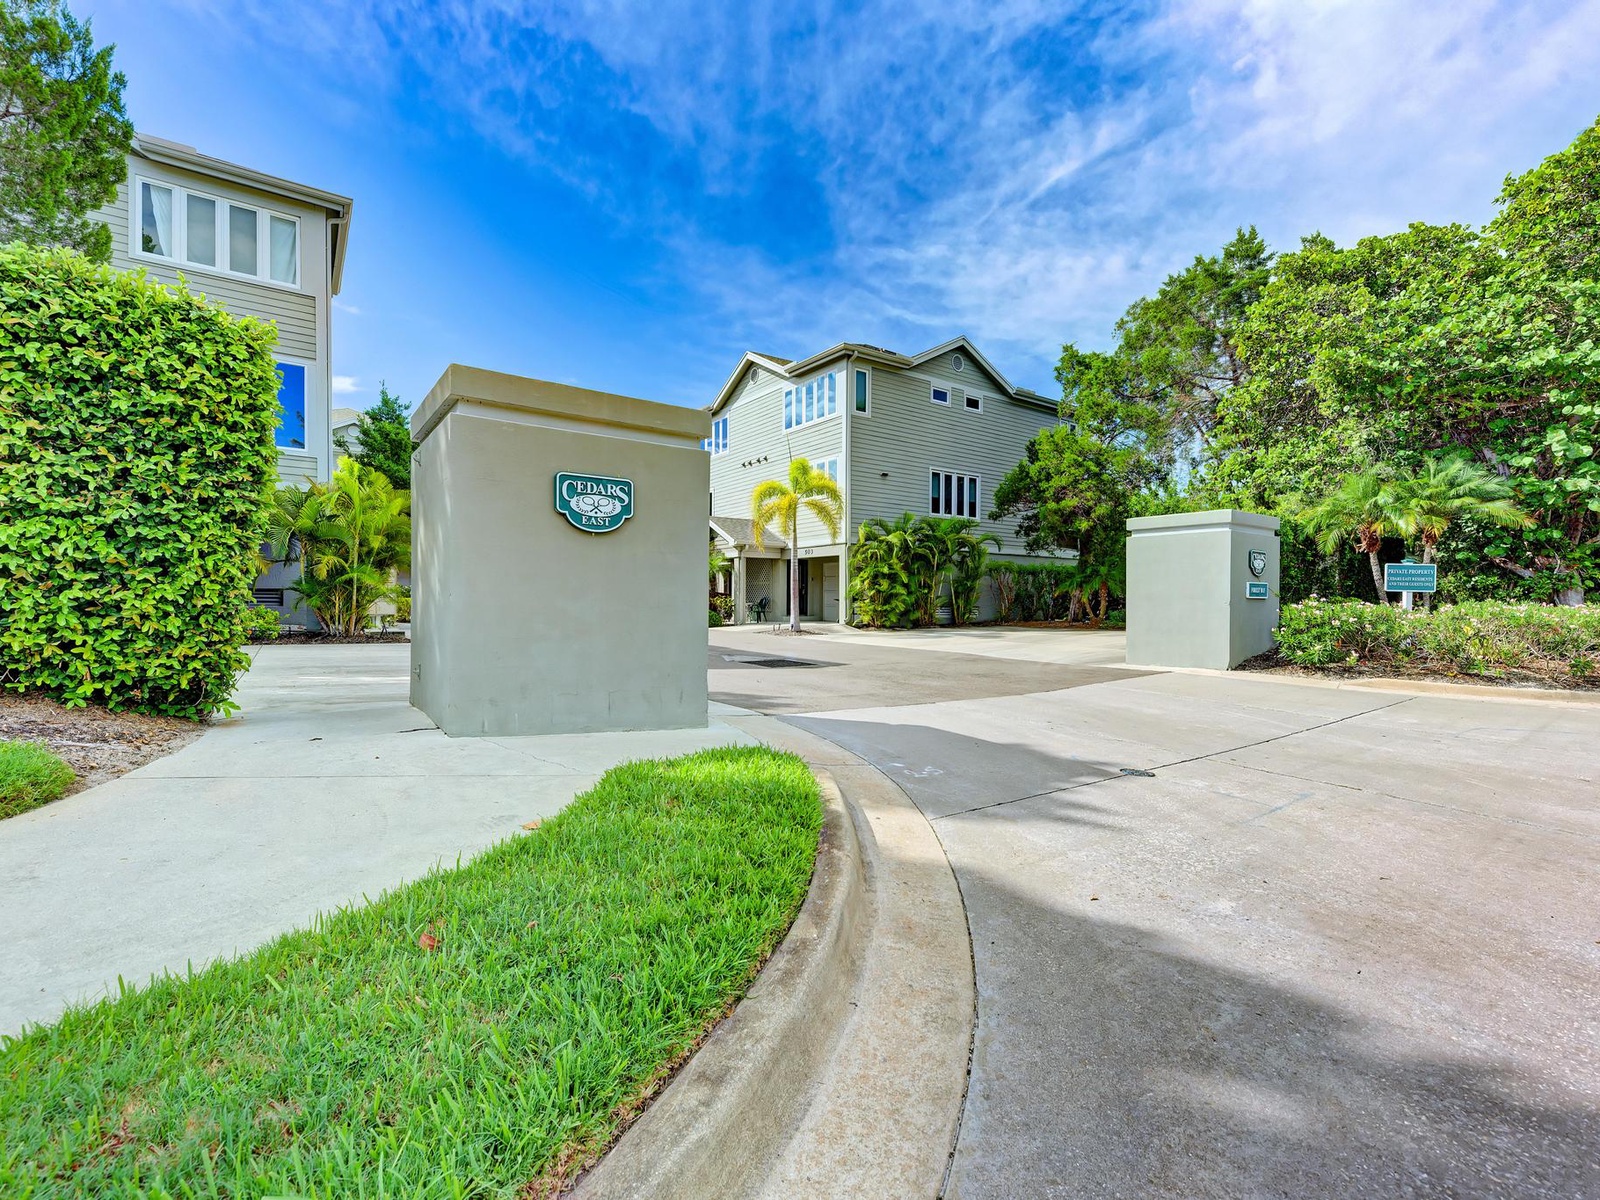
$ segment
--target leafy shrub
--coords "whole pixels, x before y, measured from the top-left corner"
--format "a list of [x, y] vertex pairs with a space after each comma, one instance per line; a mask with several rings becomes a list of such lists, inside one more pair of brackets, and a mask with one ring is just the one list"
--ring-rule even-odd
[[710, 597], [710, 609], [718, 614], [722, 624], [730, 623], [733, 619], [735, 607], [734, 598], [729, 595], [718, 595]]
[[1076, 563], [1070, 562], [1015, 564], [1009, 567], [1014, 590], [1013, 619], [1020, 621], [1056, 621], [1077, 617], [1082, 598]]
[[226, 706], [238, 672], [245, 668], [253, 580], [264, 527], [263, 504], [274, 478], [278, 382], [272, 355], [274, 329], [250, 318], [235, 318], [189, 293], [96, 265], [69, 251], [12, 246], [0, 250], [0, 597], [0, 687], [39, 690], [63, 701], [197, 717]]
[[44, 746], [37, 743], [0, 741], [0, 818], [9, 817], [50, 802], [60, 797], [77, 777], [68, 765]]
[[249, 641], [260, 642], [275, 640], [281, 632], [281, 615], [276, 609], [254, 604], [246, 614], [246, 624]]
[[1515, 604], [1481, 601], [1412, 612], [1356, 601], [1326, 601], [1314, 599], [1283, 607], [1277, 639], [1279, 653], [1290, 662], [1313, 667], [1370, 664], [1404, 664], [1468, 674], [1500, 674], [1511, 670], [1551, 677], [1589, 678], [1600, 655], [1600, 609]]
[[720, 613], [713, 607], [708, 610], [708, 627], [713, 628], [722, 627], [725, 623]]
[[408, 624], [412, 618], [412, 588], [408, 585], [397, 585], [395, 589], [394, 602], [396, 609], [395, 621]]

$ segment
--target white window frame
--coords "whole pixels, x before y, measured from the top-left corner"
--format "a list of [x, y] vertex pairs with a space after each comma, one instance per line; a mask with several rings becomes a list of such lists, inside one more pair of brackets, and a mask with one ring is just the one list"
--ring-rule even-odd
[[[853, 402], [848, 394], [841, 396], [836, 393], [842, 392], [849, 393], [846, 386], [847, 374], [842, 367], [835, 367], [812, 376], [793, 381], [785, 381], [785, 387], [780, 396], [780, 418], [785, 434], [807, 427], [838, 418], [841, 410], [841, 400], [846, 411]], [[846, 377], [839, 380], [835, 397], [834, 411], [816, 415], [815, 411], [817, 407], [825, 408], [825, 397], [819, 395], [817, 399], [821, 404], [814, 403], [814, 413], [809, 419], [804, 416], [802, 395], [805, 387], [811, 384], [823, 385], [827, 377], [836, 375]], [[824, 391], [825, 387], [819, 386], [818, 391]]]
[[[931, 402], [947, 408], [951, 407], [951, 399], [954, 387], [947, 383], [936, 380], [930, 380], [929, 385]], [[944, 399], [940, 400], [937, 395], [938, 391], [944, 393]]]
[[[983, 487], [981, 474], [969, 472], [946, 470], [942, 468], [930, 468], [929, 515], [940, 517], [955, 516], [981, 520]], [[954, 489], [954, 481], [959, 481], [964, 485], [968, 483], [975, 484], [975, 489], [962, 488], [962, 508], [967, 508], [967, 495], [973, 495], [972, 504], [978, 511], [972, 512], [958, 511], [952, 503], [948, 512], [935, 507], [933, 500], [933, 479], [936, 475], [940, 480], [940, 504], [947, 504]], [[952, 478], [952, 488], [946, 489], [943, 484], [945, 476]]]
[[711, 437], [702, 440], [702, 448], [708, 451], [713, 457], [728, 453], [729, 446], [728, 417], [724, 416], [713, 420]]
[[[850, 411], [856, 415], [870, 418], [872, 403], [872, 373], [869, 367], [854, 366], [851, 372]], [[855, 382], [858, 375], [865, 379], [865, 388], [864, 393], [865, 407], [860, 409], [855, 408]]]
[[821, 460], [814, 464], [815, 468], [828, 476], [834, 483], [838, 483], [838, 474], [839, 460], [837, 456]]
[[963, 411], [981, 413], [983, 409], [984, 398], [981, 394], [969, 391], [964, 393]]
[[[163, 265], [186, 274], [199, 273], [240, 280], [291, 292], [306, 292], [304, 229], [300, 216], [267, 207], [257, 202], [233, 199], [173, 181], [147, 176], [135, 175], [130, 189], [128, 255], [133, 260]], [[174, 252], [170, 257], [143, 252], [138, 239], [142, 228], [141, 187], [144, 183], [172, 192], [172, 236]], [[191, 262], [188, 255], [187, 199], [191, 195], [211, 201], [218, 206], [215, 227], [217, 266]], [[234, 272], [228, 265], [228, 206], [255, 210], [257, 217], [257, 274]], [[270, 218], [275, 217], [295, 223], [298, 283], [290, 284], [271, 278]]]

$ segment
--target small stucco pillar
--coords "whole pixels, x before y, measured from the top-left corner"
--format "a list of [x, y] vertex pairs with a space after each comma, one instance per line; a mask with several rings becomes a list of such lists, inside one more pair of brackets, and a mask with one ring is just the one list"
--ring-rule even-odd
[[1127, 611], [1126, 662], [1139, 665], [1230, 669], [1246, 659], [1271, 649], [1279, 612], [1279, 519], [1233, 509], [1129, 519], [1127, 523]]
[[709, 460], [700, 443], [710, 432], [710, 416], [698, 411], [452, 364], [414, 414], [412, 702], [450, 735], [516, 735], [696, 727], [707, 725], [705, 554]]

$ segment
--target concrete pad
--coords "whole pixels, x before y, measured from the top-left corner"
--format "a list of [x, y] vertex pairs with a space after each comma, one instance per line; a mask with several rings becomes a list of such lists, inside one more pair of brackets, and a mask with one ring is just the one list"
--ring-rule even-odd
[[[927, 813], [960, 882], [973, 942], [979, 1013], [967, 1100], [945, 1195], [955, 1197], [1600, 1196], [1600, 932], [1593, 898], [1600, 893], [1599, 713], [1591, 706], [1402, 695], [1235, 675], [1168, 673], [1026, 695], [985, 693], [962, 678], [971, 656], [944, 654], [952, 699], [833, 709], [822, 671], [790, 673], [812, 681], [815, 709], [785, 718], [871, 759]], [[898, 678], [926, 669], [931, 653], [912, 649], [874, 668]], [[788, 713], [805, 699], [788, 679], [770, 686]]]
[[175, 754], [99, 787], [0, 823], [0, 913], [5, 913], [5, 954], [0, 962], [0, 1034], [56, 1017], [66, 1005], [113, 991], [119, 976], [133, 982], [248, 950], [327, 911], [371, 896], [517, 834], [523, 822], [552, 815], [618, 762], [752, 741], [722, 721], [698, 730], [483, 739], [449, 739], [407, 702], [407, 645], [262, 647], [235, 697], [242, 711]]

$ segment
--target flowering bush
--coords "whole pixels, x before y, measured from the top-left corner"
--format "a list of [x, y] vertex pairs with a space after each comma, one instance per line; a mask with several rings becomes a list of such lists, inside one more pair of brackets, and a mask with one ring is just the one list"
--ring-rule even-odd
[[1279, 652], [1288, 662], [1315, 667], [1399, 664], [1466, 674], [1502, 674], [1508, 671], [1581, 678], [1594, 675], [1600, 656], [1600, 607], [1565, 607], [1480, 601], [1413, 612], [1351, 600], [1312, 599], [1284, 607], [1276, 637]]

